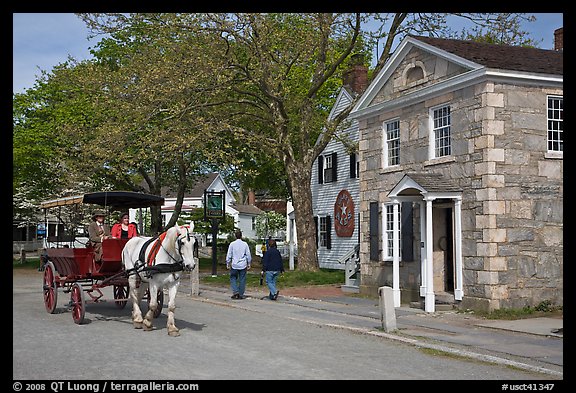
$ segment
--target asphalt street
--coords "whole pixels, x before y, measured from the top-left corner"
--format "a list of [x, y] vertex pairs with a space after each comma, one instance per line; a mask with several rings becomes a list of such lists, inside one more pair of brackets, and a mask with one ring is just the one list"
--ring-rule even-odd
[[[86, 304], [86, 324], [75, 325], [67, 308], [68, 294], [59, 293], [57, 313], [48, 315], [43, 304], [40, 272], [13, 275], [13, 380], [247, 380], [494, 380], [560, 380], [561, 376], [521, 369], [421, 348], [410, 343], [390, 339], [383, 335], [374, 335], [317, 322], [318, 313], [311, 309], [302, 309], [286, 301], [270, 302], [253, 297], [233, 304], [225, 292], [204, 290], [202, 296], [191, 296], [180, 291], [177, 299], [176, 324], [181, 330], [181, 337], [169, 337], [166, 333], [166, 309], [155, 321], [155, 330], [150, 332], [133, 329], [130, 319], [130, 305], [120, 310], [111, 302]], [[111, 288], [105, 288], [105, 298], [112, 299]], [[294, 317], [294, 310], [299, 310], [299, 316]]]

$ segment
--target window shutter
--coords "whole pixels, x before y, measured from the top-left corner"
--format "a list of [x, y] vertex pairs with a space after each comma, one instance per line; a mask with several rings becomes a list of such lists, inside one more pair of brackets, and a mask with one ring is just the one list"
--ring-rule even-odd
[[323, 184], [323, 166], [324, 158], [321, 154], [318, 158], [318, 182], [319, 184]]
[[412, 202], [403, 202], [401, 209], [401, 229], [402, 249], [401, 251], [402, 261], [414, 261], [413, 248], [413, 209]]
[[350, 156], [350, 178], [356, 178], [356, 154], [354, 153], [353, 152]]
[[315, 241], [318, 248], [318, 238], [319, 240], [318, 231], [318, 225], [319, 227], [318, 217], [316, 216], [314, 217], [315, 231]]
[[332, 154], [332, 182], [336, 182], [337, 180], [337, 153], [335, 152], [333, 153]]
[[326, 222], [327, 230], [326, 234], [327, 238], [326, 241], [327, 244], [326, 245], [327, 249], [331, 249], [331, 232], [332, 228], [331, 221], [331, 216], [326, 216]]
[[370, 215], [369, 219], [370, 231], [369, 236], [370, 250], [370, 260], [377, 261], [379, 258], [379, 236], [378, 229], [379, 225], [378, 208], [378, 202], [370, 202]]

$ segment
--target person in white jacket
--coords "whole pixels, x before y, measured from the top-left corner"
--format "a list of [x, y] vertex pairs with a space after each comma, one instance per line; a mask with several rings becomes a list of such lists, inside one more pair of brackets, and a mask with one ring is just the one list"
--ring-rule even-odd
[[226, 258], [226, 266], [230, 271], [230, 282], [232, 293], [233, 291], [232, 299], [245, 299], [244, 295], [246, 283], [246, 273], [251, 267], [251, 255], [248, 243], [242, 240], [242, 232], [238, 229], [235, 233], [236, 240], [232, 242], [229, 246]]

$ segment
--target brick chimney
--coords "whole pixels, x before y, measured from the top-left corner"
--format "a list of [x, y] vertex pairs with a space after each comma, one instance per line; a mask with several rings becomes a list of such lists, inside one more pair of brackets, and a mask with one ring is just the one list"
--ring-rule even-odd
[[352, 56], [352, 64], [348, 70], [343, 73], [343, 85], [349, 87], [358, 94], [362, 94], [368, 85], [368, 67], [363, 64], [363, 58], [361, 54], [356, 54]]
[[554, 50], [563, 50], [563, 27], [559, 28], [554, 31]]
[[249, 190], [248, 193], [248, 205], [255, 205], [255, 192], [253, 190]]

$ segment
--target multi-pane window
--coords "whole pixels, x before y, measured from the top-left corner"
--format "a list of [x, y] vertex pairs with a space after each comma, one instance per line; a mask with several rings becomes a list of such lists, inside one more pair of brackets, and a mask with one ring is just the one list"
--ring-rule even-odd
[[251, 228], [252, 230], [256, 230], [256, 217], [252, 217], [251, 222]]
[[325, 183], [329, 183], [333, 181], [332, 176], [332, 172], [333, 162], [332, 157], [331, 155], [327, 155], [325, 156], [324, 157], [324, 181]]
[[433, 128], [434, 146], [434, 158], [451, 155], [451, 125], [450, 106], [442, 106], [444, 107], [437, 108], [432, 111]]
[[385, 150], [385, 159], [386, 166], [392, 166], [399, 165], [400, 161], [400, 136], [399, 138], [400, 133], [399, 120], [396, 120], [385, 123], [385, 142], [384, 146]]
[[328, 217], [320, 217], [319, 230], [319, 234], [320, 246], [325, 248], [328, 244], [328, 231], [330, 230]]
[[563, 97], [553, 96], [549, 96], [547, 106], [547, 121], [548, 127], [547, 136], [548, 151], [563, 152]]
[[[393, 256], [393, 226], [394, 222], [393, 205], [389, 204], [385, 206], [385, 210], [386, 218], [385, 225], [386, 245], [384, 253], [386, 259], [391, 259]], [[401, 222], [399, 219], [398, 226], [399, 252], [401, 254], [402, 247], [401, 226]], [[399, 217], [401, 214], [401, 208], [399, 205]]]

